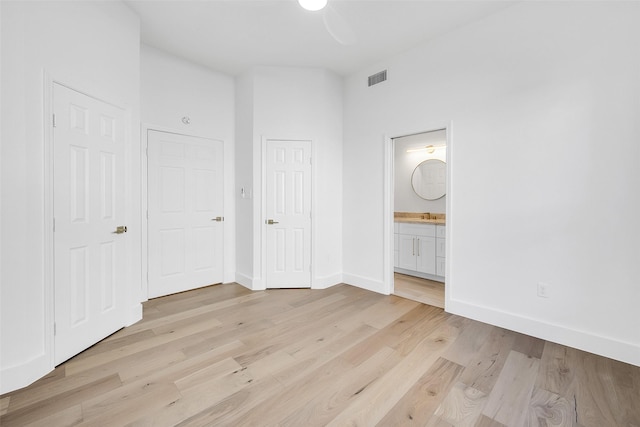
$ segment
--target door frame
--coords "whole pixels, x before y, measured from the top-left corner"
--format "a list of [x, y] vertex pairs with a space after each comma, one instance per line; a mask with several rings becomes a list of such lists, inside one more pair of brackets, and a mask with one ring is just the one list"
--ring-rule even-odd
[[[132, 109], [129, 105], [125, 107], [109, 100], [101, 94], [90, 94], [65, 81], [55, 78], [43, 69], [43, 110], [43, 157], [42, 161], [43, 173], [43, 214], [44, 219], [43, 230], [43, 244], [44, 328], [43, 356], [47, 364], [47, 372], [55, 368], [55, 354], [54, 350], [55, 340], [55, 266], [54, 262], [55, 250], [54, 221], [54, 134], [53, 130], [54, 124], [53, 118], [54, 86], [56, 84], [121, 109], [124, 114], [125, 129], [124, 154], [125, 195], [123, 220], [125, 224], [132, 222], [132, 200], [130, 188], [133, 181], [132, 172]], [[133, 308], [135, 295], [131, 291], [125, 292], [125, 301], [123, 325], [129, 325], [140, 319], [142, 313], [141, 306]], [[126, 259], [124, 277], [127, 282], [131, 282], [132, 266], [128, 261], [133, 253], [133, 239], [126, 239], [125, 248]], [[35, 379], [42, 377], [38, 371], [34, 369]], [[126, 284], [124, 289], [131, 289]]]
[[[227, 144], [224, 139], [210, 136], [204, 136], [176, 129], [149, 123], [141, 123], [140, 143], [141, 151], [140, 156], [141, 162], [140, 166], [141, 176], [141, 256], [142, 263], [141, 268], [141, 302], [148, 301], [149, 280], [148, 247], [148, 137], [149, 131], [156, 131], [203, 139], [219, 141], [223, 143], [223, 165], [226, 159]], [[227, 229], [229, 223], [236, 223], [232, 218], [228, 218], [227, 181], [226, 176], [228, 168], [224, 167], [223, 176], [223, 208], [225, 220], [222, 222], [223, 226], [223, 252], [226, 252], [227, 245], [226, 241], [227, 237]], [[226, 269], [226, 257], [223, 258], [223, 283], [226, 283], [225, 279]]]
[[311, 201], [310, 236], [311, 240], [310, 245], [311, 249], [310, 258], [310, 289], [315, 289], [315, 283], [314, 276], [315, 268], [315, 255], [314, 244], [316, 240], [316, 231], [314, 225], [314, 219], [316, 215], [315, 208], [317, 204], [315, 198], [316, 193], [315, 182], [316, 184], [314, 159], [316, 158], [315, 145], [313, 138], [271, 137], [267, 137], [263, 135], [261, 138], [261, 187], [260, 216], [259, 220], [260, 230], [260, 268], [261, 280], [254, 282], [253, 290], [263, 290], [267, 289], [266, 259], [267, 241], [267, 228], [264, 222], [266, 218], [266, 194], [267, 189], [266, 185], [267, 177], [266, 178], [267, 145], [268, 141], [308, 141], [311, 146]]
[[386, 294], [393, 294], [394, 290], [394, 173], [395, 164], [394, 145], [393, 139], [401, 137], [441, 130], [445, 130], [446, 134], [447, 153], [446, 184], [446, 242], [446, 257], [445, 274], [446, 278], [445, 289], [445, 312], [450, 300], [453, 282], [451, 274], [452, 256], [451, 258], [452, 248], [451, 242], [453, 218], [450, 214], [451, 210], [451, 177], [453, 152], [452, 148], [453, 132], [453, 121], [445, 123], [435, 123], [418, 130], [401, 130], [384, 134], [384, 161], [383, 202], [383, 288]]

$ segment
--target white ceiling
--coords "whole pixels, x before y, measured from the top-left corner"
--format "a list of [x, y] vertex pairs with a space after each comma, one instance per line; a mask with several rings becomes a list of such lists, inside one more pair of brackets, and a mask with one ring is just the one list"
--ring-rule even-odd
[[483, 0], [330, 0], [327, 8], [318, 12], [310, 12], [301, 8], [295, 0], [124, 0], [141, 17], [142, 42], [213, 69], [234, 75], [256, 65], [315, 67], [327, 68], [345, 76], [390, 56], [407, 50], [420, 43], [494, 13], [513, 4], [514, 0], [487, 1]]

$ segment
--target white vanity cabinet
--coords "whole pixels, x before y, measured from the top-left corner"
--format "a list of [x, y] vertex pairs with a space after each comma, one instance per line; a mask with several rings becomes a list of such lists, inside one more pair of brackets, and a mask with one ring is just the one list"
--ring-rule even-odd
[[395, 254], [395, 271], [401, 273], [425, 278], [433, 280], [444, 281], [445, 249], [445, 226], [426, 223], [410, 223], [400, 222], [395, 224], [394, 230]]
[[436, 271], [436, 264], [435, 260], [436, 252], [436, 230], [434, 224], [424, 224], [400, 223], [398, 236], [399, 244], [399, 258], [398, 267], [403, 269], [416, 271], [435, 275]]

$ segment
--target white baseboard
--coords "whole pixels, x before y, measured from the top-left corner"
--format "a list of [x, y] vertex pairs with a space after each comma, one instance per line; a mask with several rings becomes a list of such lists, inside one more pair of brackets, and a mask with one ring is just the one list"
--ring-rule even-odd
[[125, 326], [130, 326], [136, 323], [141, 320], [142, 320], [143, 316], [143, 307], [141, 303], [137, 303], [129, 308], [128, 311]]
[[318, 277], [314, 278], [312, 282], [311, 289], [326, 289], [333, 286], [337, 285], [343, 282], [342, 274], [338, 273], [333, 275]]
[[458, 315], [542, 339], [564, 345], [627, 363], [640, 367], [640, 346], [631, 343], [625, 342], [579, 330], [568, 328], [564, 326], [522, 316], [518, 314], [504, 311], [459, 300], [451, 299], [446, 302], [446, 312]]
[[27, 386], [46, 375], [53, 370], [54, 366], [52, 364], [50, 355], [45, 354], [41, 354], [20, 364], [4, 368], [0, 372], [0, 394], [11, 392]]
[[342, 278], [344, 283], [354, 286], [358, 287], [378, 293], [387, 295], [389, 294], [384, 285], [383, 281], [376, 280], [369, 278], [352, 274], [343, 273]]
[[236, 273], [236, 282], [241, 285], [251, 290], [264, 290], [266, 289], [262, 280], [250, 277], [247, 275], [237, 272]]
[[235, 271], [231, 272], [228, 272], [230, 273], [225, 272], [223, 280], [223, 283], [231, 283], [235, 281], [237, 276]]
[[249, 277], [241, 273], [237, 272], [236, 273], [235, 282], [249, 289], [252, 289], [252, 279]]

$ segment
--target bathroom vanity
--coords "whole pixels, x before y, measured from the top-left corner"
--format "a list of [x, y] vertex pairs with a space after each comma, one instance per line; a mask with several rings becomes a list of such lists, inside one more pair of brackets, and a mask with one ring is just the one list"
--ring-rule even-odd
[[395, 272], [424, 278], [441, 282], [445, 282], [445, 266], [446, 228], [444, 214], [435, 214], [441, 217], [425, 214], [396, 213], [394, 225], [394, 268]]

